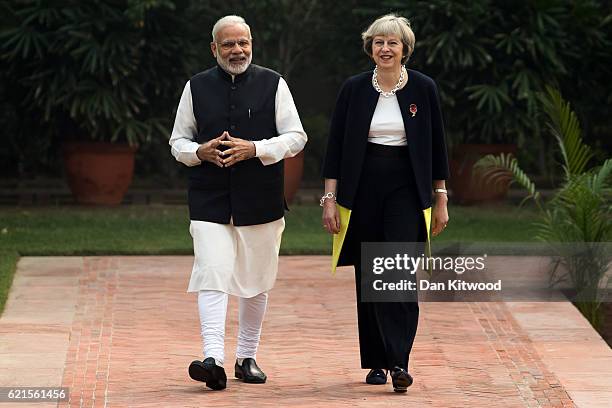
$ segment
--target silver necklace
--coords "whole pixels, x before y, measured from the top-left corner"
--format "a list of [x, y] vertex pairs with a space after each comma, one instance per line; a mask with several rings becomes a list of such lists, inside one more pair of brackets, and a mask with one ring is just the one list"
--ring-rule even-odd
[[377, 77], [378, 77], [378, 71], [376, 66], [373, 71], [372, 82], [373, 86], [377, 92], [379, 92], [382, 96], [387, 98], [393, 96], [400, 88], [403, 82], [404, 78], [404, 72], [405, 70], [403, 66], [401, 67], [399, 80], [396, 85], [390, 91], [386, 92], [381, 89], [379, 85]]

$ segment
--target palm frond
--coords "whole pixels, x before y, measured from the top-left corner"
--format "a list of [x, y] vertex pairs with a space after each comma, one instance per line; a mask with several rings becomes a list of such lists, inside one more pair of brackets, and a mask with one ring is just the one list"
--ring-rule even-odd
[[590, 171], [583, 174], [574, 176], [563, 185], [548, 204], [554, 216], [544, 220], [550, 230], [555, 230], [560, 240], [571, 242], [597, 242], [606, 241], [612, 231], [612, 224], [610, 220], [610, 207], [607, 202], [606, 196], [592, 187], [595, 175]]
[[608, 194], [612, 188], [612, 159], [607, 159], [600, 168], [594, 169], [591, 178], [590, 183], [592, 188], [594, 192], [600, 192], [603, 194]]
[[565, 101], [558, 90], [552, 87], [546, 86], [547, 96], [542, 99], [545, 111], [549, 117], [550, 121], [548, 124], [550, 130], [557, 140], [564, 162], [564, 170], [568, 178], [572, 175], [580, 174], [584, 172], [589, 160], [592, 158], [593, 154], [589, 146], [585, 144], [582, 138], [580, 124], [576, 115], [572, 110], [569, 102]]
[[483, 183], [487, 182], [496, 184], [516, 182], [528, 191], [529, 196], [526, 199], [533, 198], [538, 204], [540, 200], [540, 194], [536, 189], [535, 183], [529, 177], [519, 166], [517, 159], [511, 154], [506, 154], [502, 153], [498, 156], [490, 154], [482, 158], [475, 163], [474, 168], [476, 176], [481, 178]]

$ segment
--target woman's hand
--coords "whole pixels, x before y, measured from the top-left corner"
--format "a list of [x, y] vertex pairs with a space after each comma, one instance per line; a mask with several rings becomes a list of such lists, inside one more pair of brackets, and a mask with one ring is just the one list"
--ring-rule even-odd
[[337, 234], [340, 230], [340, 217], [334, 200], [328, 199], [324, 201], [322, 218], [323, 226], [330, 234]]
[[448, 197], [447, 199], [446, 194], [441, 193], [437, 194], [436, 201], [433, 209], [432, 216], [432, 235], [435, 236], [439, 235], [446, 227], [449, 220], [447, 205]]

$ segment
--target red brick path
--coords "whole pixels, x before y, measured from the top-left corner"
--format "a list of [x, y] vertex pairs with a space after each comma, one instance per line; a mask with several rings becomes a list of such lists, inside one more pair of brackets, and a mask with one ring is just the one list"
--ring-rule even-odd
[[[523, 326], [529, 326], [526, 311], [552, 311], [552, 318], [567, 319], [573, 337], [588, 341], [605, 361], [612, 362], [612, 354], [584, 327], [570, 305], [554, 304], [456, 303], [421, 303], [421, 320], [409, 367], [416, 381], [407, 394], [394, 394], [389, 386], [369, 386], [363, 382], [366, 371], [360, 369], [352, 270], [341, 268], [335, 278], [328, 275], [328, 257], [282, 257], [277, 286], [272, 290], [257, 361], [270, 377], [265, 385], [244, 384], [232, 378], [237, 326], [236, 300], [230, 300], [226, 338], [226, 369], [230, 378], [227, 391], [213, 392], [188, 378], [187, 367], [191, 360], [202, 357], [195, 295], [185, 292], [191, 266], [190, 257], [77, 257], [73, 258], [22, 258], [9, 302], [0, 322], [0, 335], [5, 341], [0, 350], [0, 385], [70, 386], [70, 400], [59, 407], [151, 407], [246, 406], [303, 407], [360, 406], [465, 407], [610, 407], [612, 378], [596, 374], [600, 369], [609, 375], [612, 371], [595, 365], [591, 368], [597, 388], [588, 394], [579, 392], [589, 389], [572, 382], [571, 366], [552, 371], [547, 362], [567, 361], [546, 357], [549, 346]], [[559, 332], [559, 345], [569, 347], [576, 342]], [[577, 391], [573, 402], [560, 378]], [[570, 351], [580, 362], [580, 351], [593, 358], [584, 347]], [[573, 323], [580, 325], [580, 332], [572, 331]]]

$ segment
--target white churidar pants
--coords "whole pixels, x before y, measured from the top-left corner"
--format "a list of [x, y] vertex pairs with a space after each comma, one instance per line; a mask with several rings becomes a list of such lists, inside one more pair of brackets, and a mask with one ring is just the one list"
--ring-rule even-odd
[[[218, 365], [223, 365], [224, 359], [224, 347], [225, 325], [228, 298], [228, 294], [223, 292], [210, 290], [201, 290], [198, 295], [198, 303], [203, 343], [203, 353], [205, 358], [213, 357]], [[260, 293], [252, 298], [239, 298], [239, 330], [237, 342], [236, 358], [255, 358], [260, 338], [262, 324], [267, 304], [268, 293]]]
[[222, 365], [224, 361], [224, 343], [226, 314], [229, 294], [239, 296], [239, 329], [236, 354], [237, 358], [255, 358], [259, 342], [262, 324], [267, 304], [268, 292], [274, 285], [278, 269], [278, 255], [285, 223], [284, 217], [264, 224], [237, 227], [232, 224], [221, 224], [192, 220], [190, 224], [190, 232], [193, 238], [195, 259], [187, 292], [197, 292], [204, 358], [213, 357], [218, 364]]

